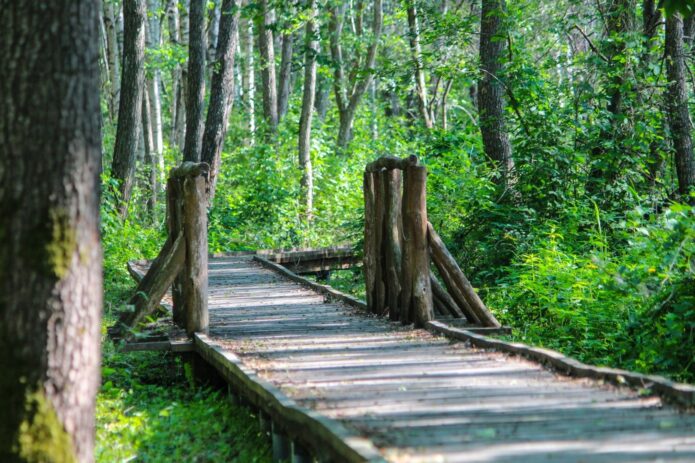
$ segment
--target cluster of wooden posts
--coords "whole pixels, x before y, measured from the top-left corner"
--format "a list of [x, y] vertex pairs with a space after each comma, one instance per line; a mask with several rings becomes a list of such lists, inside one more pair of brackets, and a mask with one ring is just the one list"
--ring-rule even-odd
[[185, 162], [181, 165], [171, 170], [167, 185], [167, 219], [168, 237], [158, 256], [152, 263], [148, 271], [139, 283], [135, 293], [129, 302], [132, 309], [123, 313], [111, 332], [112, 336], [123, 337], [128, 335], [128, 329], [136, 326], [155, 311], [167, 290], [171, 287], [172, 291], [174, 322], [190, 335], [196, 332], [207, 333], [209, 320], [207, 300], [208, 280], [207, 194], [209, 166], [205, 163]]
[[[364, 175], [365, 222], [364, 237], [364, 267], [367, 305], [370, 312], [380, 315], [389, 315], [390, 319], [423, 326], [437, 314], [457, 318], [466, 318], [471, 325], [496, 328], [501, 326], [482, 301], [432, 226], [427, 217], [426, 190], [427, 168], [419, 164], [416, 155], [406, 158], [382, 157], [367, 165]], [[443, 287], [431, 269], [432, 261], [444, 285]]]

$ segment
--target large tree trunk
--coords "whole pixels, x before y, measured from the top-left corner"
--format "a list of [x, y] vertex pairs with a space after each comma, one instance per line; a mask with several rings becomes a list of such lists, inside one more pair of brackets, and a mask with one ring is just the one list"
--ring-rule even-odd
[[[287, 112], [292, 85], [292, 67], [293, 53], [294, 35], [288, 32], [284, 32], [281, 37], [281, 60], [278, 79], [278, 94], [277, 105], [278, 119], [281, 120]], [[294, 13], [292, 8], [292, 13]]]
[[146, 9], [145, 0], [124, 0], [123, 6], [124, 12], [124, 29], [122, 77], [121, 81], [125, 83], [121, 89], [117, 130], [111, 172], [113, 178], [120, 182], [120, 201], [119, 210], [122, 215], [126, 214], [132, 190], [135, 170], [137, 145], [140, 135], [141, 125], [143, 88], [145, 79], [144, 72], [145, 32]]
[[206, 0], [191, 0], [189, 14], [189, 52], [187, 77], [188, 81], [188, 86], [186, 104], [186, 129], [183, 161], [199, 162], [201, 158], [201, 151], [203, 131], [203, 112], [205, 89], [205, 55], [206, 51], [205, 42], [205, 14]]
[[242, 77], [242, 85], [244, 98], [243, 101], [247, 116], [246, 118], [250, 144], [253, 145], [255, 141], [255, 133], [256, 129], [255, 118], [255, 96], [256, 92], [254, 60], [254, 42], [253, 21], [249, 19], [244, 19], [241, 35], [243, 62]]
[[219, 171], [221, 154], [227, 129], [228, 119], [234, 92], [234, 60], [237, 47], [239, 15], [239, 6], [236, 0], [223, 0], [221, 8], [217, 53], [213, 68], [213, 74], [211, 80], [211, 90], [202, 147], [202, 161], [207, 163], [210, 167], [209, 176], [209, 197], [211, 202], [214, 197], [216, 181]]
[[0, 381], [0, 461], [76, 461], [86, 463], [94, 460], [95, 397], [99, 386], [100, 320], [102, 304], [102, 261], [98, 219], [101, 159], [99, 51], [99, 17], [102, 5], [96, 0], [59, 0], [38, 4], [32, 0], [5, 1], [0, 11], [0, 198], [0, 370], [2, 374]]
[[497, 170], [496, 182], [505, 189], [512, 185], [512, 178], [514, 166], [510, 141], [505, 128], [504, 105], [504, 88], [499, 79], [501, 68], [500, 60], [506, 47], [506, 36], [502, 26], [502, 14], [505, 8], [505, 0], [483, 0], [481, 12], [480, 49], [480, 59], [481, 73], [478, 83], [478, 100], [479, 122], [485, 153]]
[[[163, 137], [161, 106], [161, 75], [160, 70], [155, 68], [152, 72], [152, 77], [148, 79], [148, 94], [150, 107], [151, 123], [153, 139], [153, 151], [158, 168], [161, 182], [164, 178]], [[149, 48], [158, 50], [161, 46], [161, 26], [159, 12], [161, 4], [160, 0], [148, 0], [149, 19], [148, 23], [147, 46]]]
[[409, 40], [411, 55], [413, 61], [414, 73], [418, 103], [418, 108], [424, 123], [427, 128], [433, 128], [432, 119], [429, 112], [427, 90], [423, 65], [419, 34], [419, 28], [415, 0], [408, 0], [407, 5], [407, 11], [409, 31]]
[[119, 103], [120, 87], [120, 58], [118, 42], [116, 30], [116, 22], [113, 4], [107, 1], [104, 5], [104, 23], [106, 31], [107, 54], [108, 62], [110, 87], [109, 104], [111, 111], [111, 115], [115, 120]]
[[[683, 47], [683, 21], [680, 14], [674, 14], [666, 19], [666, 32], [665, 47], [667, 67], [667, 74], [669, 82], [668, 91], [669, 119], [672, 137], [675, 150], [676, 166], [678, 181], [678, 191], [684, 198], [695, 183], [695, 160], [693, 156], [693, 150], [691, 134], [692, 127], [688, 107], [688, 91], [686, 83], [686, 66]], [[688, 201], [693, 202], [692, 197]]]
[[263, 87], [262, 92], [264, 116], [270, 132], [275, 132], [278, 124], [276, 75], [275, 74], [275, 57], [273, 35], [273, 15], [271, 10], [269, 9], [268, 0], [260, 0], [261, 14], [258, 20], [259, 49], [260, 53], [262, 83]]
[[313, 172], [310, 153], [311, 143], [311, 127], [316, 86], [316, 61], [318, 49], [317, 5], [316, 0], [309, 0], [308, 5], [311, 16], [306, 25], [305, 44], [306, 43], [304, 84], [298, 143], [299, 159], [299, 165], [302, 172], [301, 185], [302, 195], [307, 219], [311, 220], [313, 209]]

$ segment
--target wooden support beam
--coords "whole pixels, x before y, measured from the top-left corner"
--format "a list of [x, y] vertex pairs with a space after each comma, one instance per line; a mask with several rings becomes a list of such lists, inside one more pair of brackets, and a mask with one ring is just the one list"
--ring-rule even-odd
[[430, 251], [434, 262], [449, 292], [456, 300], [461, 302], [466, 301], [471, 311], [477, 320], [470, 320], [483, 326], [496, 327], [502, 326], [488, 309], [475, 291], [473, 287], [462, 271], [453, 257], [449, 252], [445, 245], [430, 223], [428, 221], [427, 229]]
[[366, 167], [366, 172], [377, 172], [384, 169], [390, 170], [395, 169], [405, 170], [408, 166], [414, 166], [418, 164], [418, 159], [416, 155], [411, 155], [406, 158], [400, 158], [389, 156], [383, 156], [370, 163]]
[[382, 277], [385, 289], [385, 300], [384, 311], [388, 310], [390, 319], [399, 320], [399, 300], [401, 288], [402, 247], [401, 243], [402, 227], [402, 218], [401, 214], [402, 204], [402, 175], [401, 170], [395, 170], [382, 171], [378, 174], [383, 185], [384, 195], [383, 199], [384, 207], [384, 215], [382, 237]]
[[402, 323], [413, 323], [417, 326], [423, 326], [434, 317], [430, 276], [430, 258], [428, 250], [427, 233], [426, 183], [427, 171], [425, 167], [409, 165], [404, 171], [404, 189], [402, 202], [403, 238], [402, 284], [401, 292], [400, 319]]
[[134, 295], [128, 303], [134, 307], [133, 311], [123, 312], [110, 332], [112, 337], [122, 337], [126, 335], [126, 329], [135, 327], [143, 320], [154, 311], [176, 276], [183, 267], [185, 255], [185, 247], [183, 235], [179, 234], [174, 240], [168, 239], [157, 257], [153, 262], [147, 273], [138, 285]]
[[186, 312], [186, 320], [185, 327], [186, 331], [190, 336], [194, 333], [207, 333], [209, 321], [207, 298], [208, 294], [208, 257], [206, 180], [200, 175], [183, 179], [183, 226], [186, 243], [186, 256], [183, 274], [183, 289], [182, 294]]
[[450, 294], [444, 289], [436, 278], [434, 274], [430, 273], [430, 279], [434, 298], [440, 302], [446, 314], [456, 318], [466, 318], [466, 316], [458, 306]]

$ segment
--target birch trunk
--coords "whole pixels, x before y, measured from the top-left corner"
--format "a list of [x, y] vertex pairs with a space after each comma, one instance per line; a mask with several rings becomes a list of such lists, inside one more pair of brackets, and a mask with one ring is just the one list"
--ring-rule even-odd
[[299, 165], [302, 172], [301, 183], [302, 198], [304, 203], [307, 220], [311, 220], [313, 212], [313, 172], [310, 153], [311, 149], [311, 127], [316, 86], [316, 59], [318, 52], [317, 4], [315, 0], [308, 0], [308, 7], [312, 17], [307, 21], [305, 41], [306, 46], [305, 55], [305, 69], [302, 105], [298, 143], [299, 159]]

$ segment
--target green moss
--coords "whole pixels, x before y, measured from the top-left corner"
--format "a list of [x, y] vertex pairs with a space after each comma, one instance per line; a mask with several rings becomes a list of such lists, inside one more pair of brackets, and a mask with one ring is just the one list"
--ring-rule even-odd
[[16, 452], [22, 461], [33, 462], [67, 463], [76, 461], [71, 439], [58, 418], [52, 405], [45, 395], [43, 389], [28, 392], [25, 398], [25, 418], [20, 425], [17, 441], [17, 447]]
[[77, 245], [75, 228], [72, 225], [69, 217], [66, 211], [62, 209], [53, 209], [49, 211], [49, 219], [50, 233], [49, 238], [45, 246], [47, 260], [51, 271], [59, 279], [64, 277], [67, 273], [70, 267], [71, 260]]

